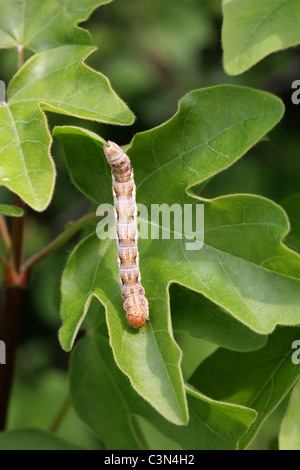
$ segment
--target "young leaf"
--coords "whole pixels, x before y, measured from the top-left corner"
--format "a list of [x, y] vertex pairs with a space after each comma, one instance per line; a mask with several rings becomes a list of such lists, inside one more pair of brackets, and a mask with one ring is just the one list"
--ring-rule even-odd
[[22, 216], [24, 212], [22, 209], [16, 206], [4, 204], [0, 204], [0, 214], [12, 217], [22, 217]]
[[[270, 333], [278, 323], [295, 324], [300, 322], [300, 258], [281, 243], [288, 230], [288, 222], [284, 211], [272, 202], [258, 196], [240, 195], [227, 196], [208, 201], [193, 196], [190, 188], [229, 166], [276, 124], [283, 112], [282, 101], [271, 95], [246, 88], [231, 86], [221, 86], [191, 92], [181, 100], [178, 113], [168, 122], [150, 131], [136, 135], [128, 152], [134, 169], [137, 188], [137, 201], [149, 207], [154, 203], [179, 204], [204, 204], [205, 222], [204, 248], [197, 250], [186, 250], [186, 239], [173, 239], [174, 223], [171, 229], [171, 239], [139, 239], [139, 245], [142, 280], [150, 305], [150, 321], [139, 331], [134, 331], [127, 325], [121, 299], [115, 240], [99, 240], [94, 234], [80, 243], [71, 256], [63, 276], [60, 341], [64, 349], [70, 350], [93, 295], [105, 305], [112, 348], [119, 367], [129, 376], [134, 388], [171, 422], [182, 422], [186, 419], [182, 379], [180, 369], [180, 353], [173, 338], [169, 314], [169, 286], [174, 281], [202, 294], [246, 326], [260, 334]], [[100, 139], [83, 130], [57, 128], [55, 134], [63, 143], [69, 169], [74, 183], [94, 200], [100, 202], [112, 202], [110, 170], [105, 162]], [[201, 311], [193, 318], [201, 329]], [[88, 156], [81, 152], [83, 148], [88, 148]], [[153, 225], [150, 218], [143, 224]]]
[[18, 47], [23, 46], [37, 52], [67, 44], [90, 44], [90, 36], [87, 31], [77, 26], [77, 24], [87, 19], [95, 9], [99, 6], [110, 2], [112, 0], [73, 0], [71, 1], [59, 0], [44, 2], [41, 9], [41, 0], [11, 0], [8, 2], [5, 0], [0, 0], [0, 47]]
[[24, 201], [36, 210], [41, 211], [45, 209], [49, 203], [52, 195], [55, 178], [55, 171], [53, 162], [50, 155], [50, 148], [51, 140], [44, 111], [50, 111], [98, 121], [124, 125], [132, 123], [133, 116], [127, 107], [113, 91], [108, 80], [102, 75], [86, 66], [82, 61], [94, 49], [89, 46], [65, 46], [38, 54], [32, 57], [16, 75], [8, 87], [8, 102], [0, 106], [0, 151], [1, 155], [0, 174], [0, 184], [4, 185], [21, 196]]
[[224, 52], [224, 67], [227, 73], [233, 75], [239, 74], [243, 72], [271, 53], [280, 50], [299, 44], [300, 40], [300, 12], [298, 0], [223, 0], [223, 10], [224, 18], [222, 36], [222, 40]]
[[286, 414], [282, 422], [280, 430], [279, 438], [279, 442], [280, 450], [300, 450], [300, 381], [299, 379], [293, 391], [291, 396]]
[[65, 442], [64, 440], [50, 433], [40, 429], [21, 429], [17, 430], [7, 431], [0, 434], [0, 450], [85, 450], [77, 445]]
[[293, 352], [292, 343], [300, 338], [300, 328], [279, 327], [270, 337], [266, 346], [258, 351], [243, 354], [220, 349], [204, 361], [197, 369], [190, 380], [191, 384], [203, 393], [214, 399], [237, 404], [251, 408], [257, 411], [258, 415], [256, 419], [240, 441], [240, 447], [245, 448], [249, 445], [265, 420], [279, 404], [291, 389], [300, 375], [300, 365], [294, 364], [292, 357]]
[[239, 406], [218, 402], [202, 395], [190, 387], [187, 387], [190, 418], [188, 426], [175, 426], [164, 419], [136, 394], [125, 377], [118, 369], [113, 360], [107, 338], [96, 334], [91, 338], [85, 338], [76, 345], [72, 354], [70, 377], [72, 400], [79, 415], [105, 443], [107, 449], [138, 449], [144, 438], [137, 432], [133, 432], [132, 423], [133, 417], [140, 416], [145, 419], [161, 433], [180, 445], [181, 449], [236, 449], [238, 440], [247, 429], [256, 416], [255, 411]]

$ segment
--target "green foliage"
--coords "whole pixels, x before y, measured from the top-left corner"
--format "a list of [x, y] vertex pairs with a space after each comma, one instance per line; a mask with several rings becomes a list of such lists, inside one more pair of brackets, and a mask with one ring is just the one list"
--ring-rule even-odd
[[291, 196], [283, 201], [282, 205], [288, 214], [291, 225], [291, 230], [288, 234], [286, 238], [286, 243], [293, 249], [300, 252], [300, 216], [299, 212], [300, 202], [300, 194], [296, 194]]
[[[201, 201], [205, 206], [205, 235], [204, 246], [201, 250], [185, 251], [183, 240], [140, 240], [140, 260], [143, 283], [150, 301], [151, 322], [139, 332], [133, 332], [122, 315], [122, 305], [114, 240], [100, 241], [94, 234], [82, 241], [72, 254], [63, 276], [62, 287], [62, 311], [63, 325], [60, 331], [60, 342], [66, 350], [70, 349], [93, 296], [97, 297], [106, 307], [111, 344], [117, 364], [129, 377], [135, 389], [170, 421], [178, 424], [186, 422], [186, 415], [180, 366], [180, 353], [174, 341], [170, 323], [168, 288], [171, 282], [177, 282], [197, 291], [249, 328], [261, 334], [270, 333], [278, 323], [295, 324], [300, 322], [299, 295], [300, 258], [281, 243], [288, 229], [286, 216], [281, 209], [270, 201], [256, 196], [244, 195], [227, 196], [210, 201], [192, 197], [192, 191], [187, 189], [224, 169], [238, 158], [279, 120], [283, 110], [281, 102], [273, 96], [245, 88], [226, 86], [191, 92], [180, 102], [179, 111], [171, 120], [159, 127], [135, 136], [128, 151], [135, 171], [138, 200], [149, 207], [154, 202], [187, 204]], [[103, 154], [102, 143], [96, 136], [80, 128], [55, 128], [55, 134], [63, 142], [70, 175], [77, 187], [97, 202], [110, 201], [110, 177]], [[201, 311], [186, 307], [175, 325], [181, 330], [180, 318], [188, 322], [204, 336]], [[230, 325], [218, 338], [233, 335], [234, 328]], [[88, 162], [81, 158], [83, 148], [89, 149]], [[224, 114], [217, 113], [217, 109], [225, 109]], [[158, 187], [160, 200], [155, 200]], [[238, 345], [231, 344], [232, 349], [238, 349]]]
[[77, 450], [83, 450], [83, 448], [70, 443], [68, 443], [57, 437], [45, 431], [36, 429], [23, 429], [21, 430], [8, 431], [0, 434], [0, 449], [5, 450]]
[[254, 409], [257, 413], [257, 418], [249, 428], [241, 440], [240, 444], [241, 448], [247, 447], [264, 421], [283, 399], [300, 376], [300, 366], [292, 363], [292, 343], [299, 338], [299, 328], [278, 328], [270, 337], [266, 346], [260, 350], [244, 354], [219, 349], [201, 364], [190, 379], [191, 384], [205, 394], [217, 400], [234, 403]]
[[107, 339], [103, 332], [98, 332], [91, 338], [85, 338], [75, 348], [72, 356], [71, 373], [71, 391], [74, 405], [79, 415], [105, 443], [108, 449], [137, 449], [146, 445], [142, 440], [142, 435], [134, 425], [136, 416], [142, 416], [164, 435], [176, 443], [183, 449], [231, 449], [236, 448], [237, 442], [257, 415], [254, 411], [241, 406], [222, 403], [211, 399], [201, 394], [189, 386], [186, 386], [188, 403], [190, 411], [190, 419], [187, 426], [175, 426], [164, 419], [136, 394], [125, 377], [115, 365]]
[[263, 0], [223, 0], [223, 7], [224, 19], [222, 36], [222, 40], [224, 51], [224, 67], [227, 73], [234, 75], [243, 72], [255, 64], [270, 53], [293, 46], [298, 45], [300, 41], [300, 34], [299, 32], [300, 20], [299, 0]]
[[[8, 103], [0, 108], [0, 125], [6, 131], [1, 133], [0, 142], [4, 154], [1, 161], [0, 176], [0, 182], [21, 196], [26, 203], [38, 211], [44, 210], [48, 205], [52, 196], [55, 179], [55, 169], [50, 153], [51, 138], [48, 130], [46, 118], [43, 110], [106, 122], [122, 124], [130, 124], [133, 118], [132, 114], [125, 105], [114, 93], [105, 77], [82, 64], [83, 59], [94, 49], [89, 46], [63, 46], [33, 56], [16, 75], [10, 84], [7, 91]], [[78, 80], [81, 85], [78, 91]]]
[[295, 387], [291, 396], [288, 408], [285, 416], [282, 422], [280, 431], [279, 440], [281, 450], [300, 450], [300, 390], [300, 381], [298, 381]]
[[24, 211], [20, 208], [15, 206], [4, 204], [0, 204], [0, 214], [12, 217], [20, 217], [23, 215]]
[[43, 4], [42, 9], [40, 0], [10, 0], [10, 2], [3, 0], [0, 1], [1, 16], [0, 19], [0, 47], [12, 48], [21, 46], [39, 52], [67, 44], [90, 44], [90, 36], [88, 32], [76, 25], [89, 17], [94, 9], [99, 6], [110, 2], [111, 0], [72, 0], [71, 2], [67, 0], [53, 0]]
[[[293, 342], [300, 339], [300, 238], [299, 195], [288, 181], [272, 200], [262, 196], [270, 188], [266, 173], [277, 168], [269, 156], [274, 150], [298, 157], [298, 148], [287, 139], [286, 129], [275, 126], [284, 118], [284, 102], [273, 94], [257, 90], [264, 82], [260, 74], [247, 75], [253, 88], [246, 87], [244, 78], [229, 85], [203, 86], [228, 81], [216, 65], [211, 66], [205, 57], [210, 56], [219, 64], [219, 53], [211, 55], [214, 39], [219, 46], [219, 30], [215, 34], [213, 24], [221, 19], [220, 3], [177, 0], [116, 1], [88, 22], [94, 39], [84, 24], [96, 9], [112, 0], [50, 0], [42, 3], [37, 0], [0, 1], [0, 48], [18, 51], [19, 70], [15, 73], [14, 62], [5, 102], [0, 104], [0, 155], [1, 215], [11, 217], [12, 241], [1, 219], [0, 232], [3, 238], [0, 260], [8, 273], [16, 244], [16, 225], [28, 211], [13, 205], [7, 188], [19, 196], [30, 208], [27, 226], [29, 243], [24, 247], [26, 257], [36, 254], [36, 248], [51, 243], [12, 275], [14, 284], [33, 273], [25, 304], [23, 334], [31, 344], [35, 321], [44, 325], [39, 332], [40, 346], [20, 349], [24, 356], [19, 359], [7, 431], [0, 433], [0, 449], [68, 450], [95, 448], [138, 450], [151, 447], [151, 434], [163, 437], [172, 449], [247, 449], [274, 410], [291, 396], [279, 437], [280, 449], [299, 449], [299, 388], [300, 366], [292, 362]], [[82, 218], [82, 212], [95, 212], [98, 204], [113, 202], [111, 173], [102, 148], [107, 139], [122, 143], [132, 162], [137, 190], [137, 202], [148, 207], [148, 219], [139, 218], [140, 232], [148, 232], [148, 238], [139, 238], [139, 263], [150, 310], [150, 321], [138, 331], [128, 326], [123, 308], [115, 239], [100, 240], [96, 234], [96, 222], [102, 229], [108, 220], [95, 220], [92, 213]], [[238, 75], [272, 52], [299, 44], [299, 1], [222, 0], [224, 17], [222, 37], [226, 73]], [[204, 242], [201, 249], [187, 250], [186, 243], [194, 243], [172, 217], [170, 239], [161, 237], [168, 229], [163, 218], [159, 223], [160, 239], [151, 238], [151, 231], [157, 228], [151, 217], [151, 204], [190, 205], [195, 216], [197, 203], [204, 205]], [[59, 303], [61, 307], [60, 344], [65, 351], [71, 351], [80, 328], [85, 332], [71, 352], [69, 376], [63, 358], [63, 372], [52, 369], [53, 355], [43, 337], [45, 324], [50, 330], [51, 351], [58, 349], [57, 336]], [[182, 355], [186, 353], [182, 335], [188, 340], [194, 336], [194, 365], [187, 374], [182, 368]], [[34, 265], [72, 237], [86, 223], [80, 238], [36, 270]], [[256, 174], [259, 195], [245, 193], [245, 188], [253, 188], [245, 176]], [[62, 235], [51, 241], [57, 226], [73, 218], [79, 221], [67, 224]], [[96, 70], [106, 70], [119, 94], [131, 102], [128, 107], [113, 89], [107, 77]], [[135, 118], [129, 107], [139, 116], [134, 131], [110, 126], [131, 126]], [[40, 220], [31, 215], [46, 210], [53, 203]], [[285, 164], [295, 176], [298, 166]], [[57, 139], [62, 145], [66, 168], [63, 161]], [[68, 381], [71, 395], [60, 410], [68, 392]], [[101, 47], [95, 53], [95, 37]], [[60, 299], [59, 285], [63, 265]]]
[[[212, 343], [232, 350], [243, 351], [248, 351], [258, 349], [264, 346], [269, 336], [258, 334], [235, 318], [227, 311], [219, 305], [213, 303], [207, 298], [195, 291], [192, 291], [179, 284], [172, 284], [170, 287], [170, 303], [172, 315], [172, 324], [174, 331], [185, 332], [198, 338], [202, 338]], [[201, 321], [199, 317], [201, 314]]]

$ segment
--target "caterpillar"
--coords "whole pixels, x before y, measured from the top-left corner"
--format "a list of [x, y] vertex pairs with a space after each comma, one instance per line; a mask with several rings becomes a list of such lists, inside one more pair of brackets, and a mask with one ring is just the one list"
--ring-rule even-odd
[[116, 217], [116, 229], [118, 248], [119, 271], [122, 288], [122, 298], [124, 301], [123, 306], [126, 312], [128, 323], [135, 328], [141, 328], [149, 318], [149, 313], [148, 302], [145, 296], [145, 292], [141, 282], [141, 277], [139, 267], [139, 256], [137, 244], [138, 235], [137, 224], [137, 209], [135, 197], [136, 187], [135, 187], [133, 170], [128, 155], [114, 142], [108, 141], [108, 145], [104, 144], [104, 152], [112, 172], [114, 201]]

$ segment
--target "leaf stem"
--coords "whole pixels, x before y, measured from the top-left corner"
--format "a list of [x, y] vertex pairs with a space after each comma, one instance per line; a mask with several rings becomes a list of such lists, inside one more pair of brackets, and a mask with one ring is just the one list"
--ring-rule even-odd
[[18, 52], [18, 69], [20, 69], [23, 65], [25, 61], [25, 46], [23, 45], [19, 45], [17, 50]]
[[4, 246], [6, 254], [9, 255], [11, 251], [12, 243], [9, 231], [7, 225], [6, 221], [3, 215], [0, 215], [0, 236], [2, 239]]
[[93, 214], [88, 214], [82, 217], [75, 222], [69, 223], [66, 227], [65, 231], [56, 238], [48, 245], [38, 253], [25, 262], [23, 267], [23, 271], [28, 273], [36, 264], [54, 251], [58, 249], [76, 233], [81, 229], [88, 223], [96, 219], [97, 217], [95, 213], [91, 213]]
[[49, 429], [50, 432], [55, 433], [58, 429], [66, 415], [68, 411], [71, 404], [71, 399], [69, 395], [68, 395], [62, 404]]

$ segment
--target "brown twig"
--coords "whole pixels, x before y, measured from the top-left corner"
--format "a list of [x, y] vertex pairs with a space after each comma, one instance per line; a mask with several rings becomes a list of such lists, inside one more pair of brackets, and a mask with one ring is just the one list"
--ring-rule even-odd
[[[6, 348], [6, 365], [0, 365], [0, 431], [5, 430], [9, 402], [14, 371], [15, 358], [19, 328], [19, 323], [22, 305], [23, 289], [26, 285], [28, 281], [30, 271], [37, 263], [62, 245], [78, 231], [82, 228], [90, 221], [96, 218], [95, 214], [90, 214], [69, 225], [66, 230], [39, 253], [31, 258], [23, 266], [23, 239], [25, 219], [25, 210], [24, 216], [17, 218], [13, 217], [11, 239], [6, 226], [0, 224], [0, 232], [9, 258], [0, 257], [0, 262], [5, 266], [5, 275], [2, 316], [0, 324], [0, 339], [4, 341]], [[24, 46], [18, 46], [18, 61], [19, 69], [23, 66], [25, 59], [25, 50]], [[25, 204], [19, 196], [15, 195], [14, 200], [14, 205], [19, 207], [25, 209]], [[63, 410], [52, 426], [55, 431], [63, 416]]]
[[5, 428], [10, 394], [14, 371], [15, 355], [17, 343], [20, 312], [23, 292], [19, 287], [13, 287], [5, 286], [3, 304], [1, 328], [1, 337], [5, 344], [6, 350], [6, 365], [0, 365], [0, 430], [4, 430]]
[[[22, 270], [23, 248], [23, 237], [25, 218], [25, 214], [19, 218], [13, 218], [12, 223], [12, 235], [11, 239], [5, 231], [7, 227], [3, 229], [2, 224], [2, 237], [4, 233], [4, 238], [7, 250], [11, 251], [11, 265], [8, 259], [5, 262], [5, 274], [2, 316], [0, 326], [0, 338], [4, 341], [6, 350], [6, 364], [0, 366], [0, 431], [5, 429], [9, 401], [14, 371], [15, 358], [19, 328], [19, 323], [23, 293], [23, 289], [18, 285], [10, 285], [9, 280], [12, 279], [18, 281]], [[25, 59], [25, 47], [21, 44], [18, 48], [18, 66], [19, 70], [23, 66]], [[24, 209], [25, 205], [20, 196], [14, 195], [14, 205]]]
[[[14, 218], [12, 222], [12, 262], [15, 269], [17, 273], [20, 273], [22, 265], [23, 255], [23, 238], [25, 218], [25, 212], [22, 217]], [[24, 210], [25, 208], [25, 204], [19, 196], [15, 195], [14, 198], [14, 205]]]
[[[11, 243], [12, 251], [12, 266], [4, 257], [2, 261], [5, 265], [6, 270], [3, 298], [3, 304], [1, 324], [1, 331], [0, 338], [4, 341], [6, 349], [6, 364], [0, 367], [0, 430], [5, 429], [6, 420], [10, 394], [14, 371], [15, 356], [16, 350], [19, 327], [19, 322], [23, 292], [20, 286], [13, 286], [9, 285], [8, 280], [9, 276], [12, 278], [16, 272], [16, 278], [21, 272], [23, 249], [24, 216], [19, 218], [14, 218], [12, 222], [12, 239]], [[25, 204], [19, 197], [15, 195], [14, 200], [15, 205], [24, 209]]]

